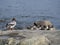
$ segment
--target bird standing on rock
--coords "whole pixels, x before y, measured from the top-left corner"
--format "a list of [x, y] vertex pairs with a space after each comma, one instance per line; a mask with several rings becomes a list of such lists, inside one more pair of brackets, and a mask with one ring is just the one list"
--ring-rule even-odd
[[34, 24], [32, 28], [34, 31], [34, 29], [43, 30], [55, 30], [54, 26], [53, 25], [50, 21], [46, 20], [42, 20], [44, 21], [40, 21], [34, 22]]
[[16, 19], [14, 17], [11, 22], [7, 24], [6, 25], [6, 29], [11, 30], [13, 30], [16, 25]]

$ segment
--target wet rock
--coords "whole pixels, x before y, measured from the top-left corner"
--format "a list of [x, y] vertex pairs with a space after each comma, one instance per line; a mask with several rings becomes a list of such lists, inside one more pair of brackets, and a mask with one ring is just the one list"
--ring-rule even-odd
[[0, 18], [0, 22], [5, 22], [5, 20], [1, 19]]
[[4, 39], [0, 39], [0, 45], [6, 45], [8, 41]]

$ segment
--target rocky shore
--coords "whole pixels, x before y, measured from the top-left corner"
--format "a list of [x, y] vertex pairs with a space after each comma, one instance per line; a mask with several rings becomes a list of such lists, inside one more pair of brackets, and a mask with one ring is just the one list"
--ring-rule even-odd
[[45, 30], [28, 30], [24, 29], [26, 30], [11, 30], [13, 31], [9, 30], [5, 31], [0, 31], [0, 45], [60, 45], [60, 31], [58, 30], [47, 30], [49, 31]]

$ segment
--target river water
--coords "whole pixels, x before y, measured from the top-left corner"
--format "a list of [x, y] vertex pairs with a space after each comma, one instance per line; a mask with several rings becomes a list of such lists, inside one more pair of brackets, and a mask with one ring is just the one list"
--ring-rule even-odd
[[15, 17], [17, 22], [17, 24], [16, 28], [21, 29], [19, 28], [24, 28], [32, 24], [33, 22], [41, 20], [50, 20], [56, 28], [56, 29], [60, 29], [60, 0], [0, 0], [0, 19], [2, 19], [6, 21], [4, 22], [0, 22], [0, 29], [4, 29], [5, 26], [7, 22], [8, 22], [12, 19], [11, 18]]

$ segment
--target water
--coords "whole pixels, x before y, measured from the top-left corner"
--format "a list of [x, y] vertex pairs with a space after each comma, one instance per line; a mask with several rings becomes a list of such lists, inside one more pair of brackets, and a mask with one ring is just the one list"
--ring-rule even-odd
[[34, 22], [40, 20], [45, 20], [43, 19], [50, 20], [51, 21], [56, 28], [56, 29], [60, 29], [60, 0], [0, 0], [0, 19], [2, 19], [6, 21], [4, 22], [0, 22], [0, 29], [4, 29], [2, 28], [5, 27], [6, 23], [10, 21], [11, 19], [11, 18], [15, 17], [17, 21], [17, 25], [16, 28], [24, 28], [30, 25]]

